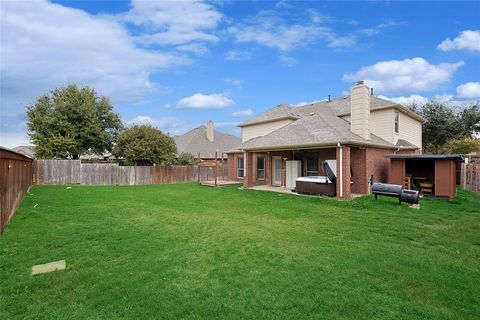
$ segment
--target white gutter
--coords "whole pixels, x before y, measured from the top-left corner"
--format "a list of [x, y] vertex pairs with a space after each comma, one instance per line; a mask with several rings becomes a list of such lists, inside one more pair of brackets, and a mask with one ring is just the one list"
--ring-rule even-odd
[[340, 174], [340, 186], [339, 184], [340, 190], [340, 196], [342, 199], [343, 195], [343, 147], [339, 142], [336, 146], [340, 148], [339, 152], [340, 160], [340, 170], [339, 168]]

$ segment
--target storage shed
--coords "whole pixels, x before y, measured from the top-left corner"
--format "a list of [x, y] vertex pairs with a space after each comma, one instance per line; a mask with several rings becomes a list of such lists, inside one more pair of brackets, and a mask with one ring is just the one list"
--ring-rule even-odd
[[420, 194], [440, 198], [447, 198], [451, 199], [455, 197], [456, 189], [456, 162], [463, 161], [464, 157], [460, 155], [410, 154], [399, 154], [397, 155], [386, 155], [385, 157], [390, 159], [389, 183], [402, 185], [406, 188], [420, 191]]

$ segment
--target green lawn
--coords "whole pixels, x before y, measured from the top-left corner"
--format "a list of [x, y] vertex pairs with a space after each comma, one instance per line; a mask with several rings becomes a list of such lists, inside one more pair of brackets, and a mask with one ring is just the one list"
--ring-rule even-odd
[[[0, 319], [213, 319], [280, 319], [477, 319], [480, 312], [480, 195], [460, 189], [454, 202], [422, 200], [420, 211], [398, 205], [395, 199], [382, 197], [376, 204], [368, 197], [342, 202], [332, 199], [303, 197], [251, 190], [239, 190], [237, 186], [218, 188], [202, 187], [195, 184], [125, 187], [35, 186], [25, 198], [14, 219], [0, 238]], [[67, 261], [67, 270], [34, 276], [30, 275], [32, 265], [63, 259]]]

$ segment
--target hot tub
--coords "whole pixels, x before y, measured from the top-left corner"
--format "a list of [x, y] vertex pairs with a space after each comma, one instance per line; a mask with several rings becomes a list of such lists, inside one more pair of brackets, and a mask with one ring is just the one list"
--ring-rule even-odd
[[296, 179], [296, 187], [295, 191], [300, 194], [319, 195], [336, 196], [336, 184], [329, 179], [328, 177], [324, 176], [308, 176], [306, 177], [300, 177]]

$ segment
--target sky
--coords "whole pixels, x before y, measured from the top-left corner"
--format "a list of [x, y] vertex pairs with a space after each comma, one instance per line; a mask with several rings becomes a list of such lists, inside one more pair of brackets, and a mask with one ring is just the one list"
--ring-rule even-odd
[[0, 51], [0, 145], [10, 147], [28, 143], [25, 110], [37, 98], [55, 88], [72, 83], [92, 87], [100, 94], [108, 97], [126, 125], [148, 123], [171, 135], [181, 134], [210, 120], [218, 131], [239, 135], [238, 124], [280, 103], [297, 105], [346, 95], [357, 80], [363, 80], [374, 89], [375, 94], [405, 104], [414, 101], [421, 103], [429, 99], [443, 100], [454, 106], [463, 106], [480, 99], [480, 1], [428, 1], [308, 2], [290, 1], [26, 1], [1, 0], [0, 5], [1, 46]]

